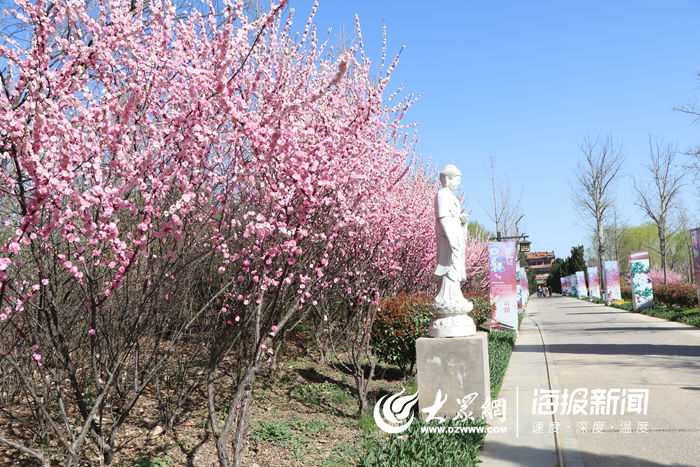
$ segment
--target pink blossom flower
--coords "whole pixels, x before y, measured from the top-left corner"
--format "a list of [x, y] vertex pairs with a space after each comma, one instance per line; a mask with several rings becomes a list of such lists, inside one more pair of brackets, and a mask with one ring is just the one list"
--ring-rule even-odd
[[94, 336], [96, 332], [95, 329], [92, 328], [88, 330], [88, 335], [90, 336]]
[[32, 359], [40, 366], [42, 365], [41, 358], [42, 360], [42, 356], [40, 354], [36, 353], [35, 352], [32, 356]]

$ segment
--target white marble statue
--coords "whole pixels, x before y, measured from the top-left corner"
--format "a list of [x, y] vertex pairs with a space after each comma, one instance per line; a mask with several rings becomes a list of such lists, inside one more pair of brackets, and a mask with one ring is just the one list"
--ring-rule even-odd
[[432, 279], [440, 284], [439, 290], [431, 306], [434, 316], [429, 329], [429, 337], [461, 337], [477, 334], [473, 320], [466, 314], [473, 309], [473, 304], [464, 297], [461, 291], [461, 283], [466, 280], [466, 272], [465, 255], [467, 232], [468, 215], [463, 214], [460, 200], [455, 196], [454, 191], [460, 184], [462, 173], [451, 163], [440, 172], [440, 181], [443, 187], [438, 190], [435, 200], [437, 251], [438, 263]]

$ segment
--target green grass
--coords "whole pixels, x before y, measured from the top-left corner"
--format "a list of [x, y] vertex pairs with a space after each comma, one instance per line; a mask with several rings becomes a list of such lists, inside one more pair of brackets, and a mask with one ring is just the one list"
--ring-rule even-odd
[[168, 467], [173, 465], [173, 461], [168, 459], [164, 459], [159, 457], [155, 458], [150, 458], [146, 456], [141, 456], [134, 459], [134, 467]]
[[304, 444], [308, 442], [308, 437], [318, 435], [323, 432], [331, 429], [331, 423], [326, 421], [317, 419], [308, 419], [294, 416], [291, 420], [267, 421], [261, 421], [250, 433], [251, 438], [269, 442], [275, 442], [283, 446], [289, 446], [297, 444]]
[[292, 457], [296, 459], [302, 458], [308, 454], [309, 447], [312, 446], [312, 437], [316, 436], [331, 429], [331, 423], [322, 420], [304, 419], [295, 416], [292, 420], [264, 421], [259, 422], [250, 433], [250, 438], [278, 444], [283, 447], [291, 450]]
[[[695, 326], [700, 327], [700, 315], [697, 308], [689, 309], [674, 307], [669, 307], [658, 305], [654, 305], [653, 307], [642, 310], [640, 313], [645, 315], [659, 318], [671, 321], [679, 322]], [[631, 302], [624, 302], [626, 303], [614, 304], [610, 306], [628, 311], [633, 311], [633, 306]]]
[[[427, 425], [417, 416], [408, 430], [400, 435], [392, 435], [386, 442], [369, 446], [365, 454], [360, 460], [360, 465], [385, 467], [404, 466], [412, 467], [425, 466], [475, 466], [479, 462], [478, 455], [484, 435], [479, 433], [421, 433], [421, 427]], [[468, 422], [462, 422], [448, 421], [444, 423], [435, 423], [430, 425], [443, 427], [458, 426], [485, 426], [484, 422], [480, 420]]]
[[367, 433], [363, 432], [348, 442], [336, 445], [333, 447], [331, 455], [316, 464], [326, 467], [337, 467], [344, 466], [353, 467], [358, 465], [358, 460], [368, 452], [375, 450], [383, 444], [383, 435], [376, 430], [372, 433]]
[[314, 406], [331, 405], [344, 405], [352, 401], [353, 397], [350, 391], [346, 388], [341, 387], [334, 383], [327, 381], [319, 384], [299, 386], [292, 389], [290, 396], [297, 400]]
[[263, 441], [276, 442], [286, 447], [296, 436], [289, 422], [285, 420], [281, 420], [279, 421], [262, 421], [250, 434], [250, 439], [259, 439]]
[[359, 426], [364, 432], [369, 433], [374, 432], [379, 430], [373, 416], [373, 413], [368, 413], [362, 415], [358, 417], [357, 422], [357, 426]]

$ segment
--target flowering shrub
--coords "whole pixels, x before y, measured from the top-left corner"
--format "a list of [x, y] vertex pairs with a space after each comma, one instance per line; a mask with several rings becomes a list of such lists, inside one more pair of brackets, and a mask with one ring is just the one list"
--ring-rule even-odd
[[695, 285], [691, 284], [655, 284], [653, 287], [654, 302], [659, 304], [684, 308], [698, 308], [698, 302]]
[[[681, 284], [685, 282], [686, 276], [678, 272], [668, 269], [666, 272], [666, 284]], [[650, 269], [649, 274], [654, 285], [660, 284], [664, 284], [664, 277], [663, 270], [655, 267]]]

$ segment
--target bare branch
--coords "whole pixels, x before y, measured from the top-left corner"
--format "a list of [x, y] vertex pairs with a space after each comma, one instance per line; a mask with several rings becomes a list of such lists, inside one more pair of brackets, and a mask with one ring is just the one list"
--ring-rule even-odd
[[[575, 206], [584, 216], [592, 218], [597, 241], [598, 255], [598, 267], [601, 268], [606, 245], [604, 230], [604, 222], [608, 214], [614, 207], [614, 183], [621, 170], [624, 160], [621, 146], [613, 141], [612, 137], [602, 138], [585, 138], [580, 147], [583, 157], [577, 168], [571, 194]], [[599, 269], [599, 277], [604, 281], [603, 271]]]
[[666, 279], [666, 264], [667, 240], [670, 235], [669, 230], [669, 217], [679, 202], [678, 196], [683, 185], [683, 171], [676, 171], [676, 161], [678, 150], [670, 145], [664, 145], [649, 138], [649, 149], [650, 163], [647, 167], [652, 175], [651, 183], [640, 187], [635, 180], [634, 188], [637, 195], [636, 205], [641, 208], [646, 215], [653, 220], [657, 227], [659, 239], [659, 251], [661, 258], [661, 266], [664, 272], [664, 283]]
[[490, 206], [485, 210], [489, 218], [495, 225], [496, 232], [500, 232], [505, 236], [513, 234], [518, 235], [518, 224], [523, 215], [520, 206], [521, 193], [517, 198], [512, 195], [510, 178], [506, 177], [504, 182], [497, 183], [496, 178], [495, 160], [492, 154], [490, 158], [489, 176], [491, 183], [491, 195]]

